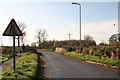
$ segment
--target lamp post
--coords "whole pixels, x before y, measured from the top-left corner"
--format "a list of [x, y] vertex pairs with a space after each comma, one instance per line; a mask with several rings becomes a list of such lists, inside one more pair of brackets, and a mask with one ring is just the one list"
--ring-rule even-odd
[[79, 10], [80, 12], [79, 11], [80, 15], [80, 54], [81, 52], [81, 7], [80, 3], [73, 2], [72, 4], [75, 5], [79, 5]]

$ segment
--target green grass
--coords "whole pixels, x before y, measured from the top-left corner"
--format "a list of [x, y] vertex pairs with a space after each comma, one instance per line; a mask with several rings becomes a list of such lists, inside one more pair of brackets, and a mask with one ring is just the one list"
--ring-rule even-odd
[[55, 50], [51, 49], [38, 49], [36, 50], [46, 51], [53, 52]]
[[19, 58], [16, 62], [16, 71], [13, 70], [13, 65], [11, 65], [5, 69], [3, 70], [2, 75], [2, 79], [22, 79], [20, 80], [24, 79], [31, 80], [35, 77], [37, 68], [37, 54], [27, 53], [29, 54], [26, 54]]
[[36, 50], [41, 50], [46, 51], [48, 49], [38, 49]]
[[87, 54], [88, 55], [82, 54], [81, 54], [73, 52], [68, 52], [64, 54], [65, 56], [69, 56], [76, 59], [84, 60], [88, 60], [97, 62], [109, 65], [110, 66], [120, 66], [120, 59], [115, 58], [113, 59], [105, 57], [96, 56]]
[[4, 55], [0, 56], [0, 63], [2, 63], [8, 60], [12, 57], [11, 55], [7, 54], [8, 55]]

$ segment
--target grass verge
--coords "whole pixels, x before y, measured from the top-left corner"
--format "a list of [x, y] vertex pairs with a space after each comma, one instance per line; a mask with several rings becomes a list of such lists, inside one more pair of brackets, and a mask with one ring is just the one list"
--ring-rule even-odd
[[55, 50], [51, 49], [38, 49], [36, 50], [44, 51], [53, 52]]
[[68, 52], [63, 55], [68, 56], [69, 56], [76, 59], [84, 60], [88, 60], [101, 63], [105, 64], [109, 66], [115, 66], [119, 67], [120, 65], [120, 59], [116, 58], [113, 59], [105, 57], [96, 56], [88, 54], [87, 55], [83, 54], [79, 54], [74, 52]]
[[18, 79], [22, 80], [26, 79], [24, 80], [33, 80], [36, 74], [37, 66], [38, 62], [37, 64], [37, 54], [30, 53], [26, 53], [28, 54], [25, 54], [16, 61], [16, 71], [13, 70], [13, 65], [11, 65], [5, 69], [3, 70], [2, 75], [2, 80], [7, 79], [15, 79], [20, 80]]
[[8, 54], [9, 55], [4, 55], [0, 56], [0, 63], [3, 63], [11, 58], [12, 56]]

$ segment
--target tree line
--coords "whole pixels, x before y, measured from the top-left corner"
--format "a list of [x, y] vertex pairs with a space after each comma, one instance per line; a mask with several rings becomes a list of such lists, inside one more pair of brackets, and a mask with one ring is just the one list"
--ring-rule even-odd
[[[92, 36], [88, 35], [86, 35], [84, 36], [84, 40], [81, 40], [81, 44], [80, 45], [80, 40], [65, 40], [61, 41], [55, 40], [51, 41], [53, 40], [46, 41], [48, 40], [44, 40], [40, 41], [40, 39], [43, 37], [41, 32], [41, 38], [39, 38], [40, 36], [39, 34], [38, 39], [39, 43], [38, 41], [39, 45], [37, 46], [41, 49], [48, 49], [55, 50], [56, 47], [60, 47], [65, 48], [65, 49], [70, 51], [73, 50], [74, 51], [79, 50], [79, 46], [81, 46], [83, 48], [87, 48], [91, 46], [98, 46]], [[105, 43], [106, 42], [102, 42], [98, 45], [101, 46], [120, 46], [120, 33], [116, 34], [111, 35], [110, 39], [109, 37], [109, 44]], [[47, 36], [45, 36], [45, 39], [47, 39]], [[39, 33], [42, 31], [41, 29]]]

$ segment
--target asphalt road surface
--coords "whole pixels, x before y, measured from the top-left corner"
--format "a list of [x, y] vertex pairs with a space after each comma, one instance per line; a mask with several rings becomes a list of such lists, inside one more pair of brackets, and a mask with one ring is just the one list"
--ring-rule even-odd
[[73, 59], [70, 58], [57, 53], [52, 52], [48, 52], [38, 51], [39, 54], [41, 52], [47, 59], [49, 74], [49, 78], [118, 78], [118, 71], [116, 70], [111, 69], [101, 66], [93, 64], [87, 63], [86, 62]]

